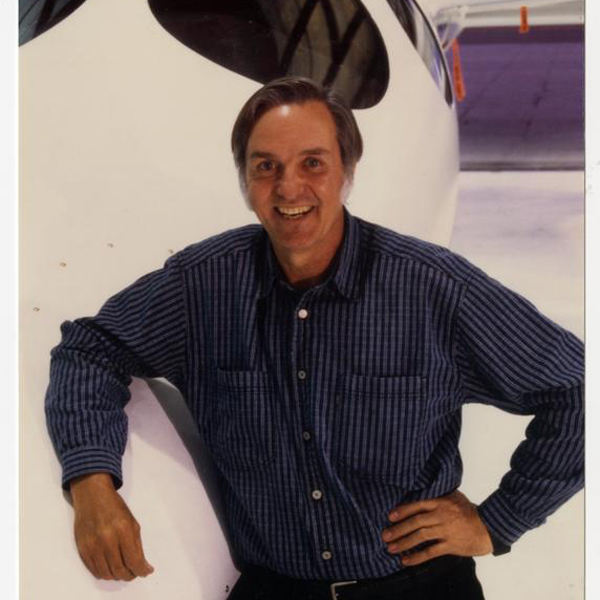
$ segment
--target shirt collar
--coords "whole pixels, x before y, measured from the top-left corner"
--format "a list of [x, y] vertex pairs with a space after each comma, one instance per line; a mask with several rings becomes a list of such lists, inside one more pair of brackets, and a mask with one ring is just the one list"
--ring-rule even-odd
[[[333, 284], [341, 295], [349, 299], [354, 299], [358, 297], [360, 276], [360, 226], [358, 220], [351, 215], [344, 206], [344, 235], [342, 243], [335, 258], [332, 272], [327, 281]], [[260, 268], [261, 274], [258, 295], [259, 299], [266, 297], [271, 291], [276, 281], [286, 282], [285, 277], [277, 261], [268, 237], [265, 231], [263, 249], [259, 252]]]

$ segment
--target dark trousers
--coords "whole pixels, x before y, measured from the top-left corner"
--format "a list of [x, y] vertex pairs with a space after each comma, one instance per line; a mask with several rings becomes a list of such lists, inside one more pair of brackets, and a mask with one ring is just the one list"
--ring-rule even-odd
[[[454, 560], [445, 569], [429, 569], [416, 567], [408, 567], [400, 574], [377, 580], [365, 580], [357, 585], [342, 586], [336, 589], [338, 600], [484, 600], [483, 592], [475, 572], [475, 561], [471, 558], [447, 557]], [[307, 582], [282, 576], [263, 569], [250, 568], [244, 570], [227, 600], [332, 600], [333, 596], [327, 583]]]

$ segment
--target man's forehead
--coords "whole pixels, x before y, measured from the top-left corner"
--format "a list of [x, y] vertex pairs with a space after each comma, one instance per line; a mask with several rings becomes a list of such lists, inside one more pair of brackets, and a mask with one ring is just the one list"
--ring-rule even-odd
[[306, 101], [296, 102], [287, 102], [279, 104], [265, 110], [263, 114], [257, 119], [257, 123], [265, 116], [270, 114], [285, 117], [290, 116], [294, 112], [313, 112], [317, 111], [330, 116], [330, 111], [327, 105], [324, 101], [317, 99], [311, 99]]
[[301, 104], [287, 104], [279, 105], [268, 110], [257, 120], [249, 136], [247, 151], [249, 155], [256, 150], [267, 152], [273, 151], [263, 145], [291, 143], [298, 146], [298, 151], [306, 152], [312, 149], [319, 149], [320, 153], [332, 151], [330, 146], [336, 143], [336, 133], [335, 124], [327, 106], [322, 101], [311, 101]]
[[284, 117], [286, 117], [290, 115], [291, 111], [291, 106], [288, 104], [284, 104], [273, 108], [272, 110], [279, 114], [279, 116]]

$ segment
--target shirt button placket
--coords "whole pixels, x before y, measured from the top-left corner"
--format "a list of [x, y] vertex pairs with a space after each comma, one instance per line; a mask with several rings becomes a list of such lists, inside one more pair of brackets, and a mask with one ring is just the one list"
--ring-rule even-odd
[[[300, 308], [296, 314], [297, 318], [305, 323], [309, 316], [309, 311], [305, 308]], [[319, 489], [313, 489], [311, 492], [312, 501], [319, 502], [323, 499], [323, 492]], [[321, 553], [321, 558], [326, 561], [330, 560], [332, 557], [332, 553], [328, 550], [323, 550]], [[304, 369], [297, 371], [297, 376], [300, 381], [305, 381], [307, 378], [307, 373]], [[312, 435], [308, 430], [304, 430], [302, 433], [302, 437], [305, 442], [311, 441]], [[301, 331], [307, 331], [302, 327]]]
[[[297, 315], [299, 319], [304, 320], [308, 317], [308, 311], [304, 308], [302, 308], [298, 310]], [[301, 380], [305, 380], [307, 376], [307, 374], [305, 370], [299, 370], [297, 374], [298, 378]]]

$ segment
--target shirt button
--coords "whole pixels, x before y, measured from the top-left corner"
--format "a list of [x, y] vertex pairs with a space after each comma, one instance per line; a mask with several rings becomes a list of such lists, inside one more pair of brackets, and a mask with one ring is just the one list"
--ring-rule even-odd
[[307, 318], [308, 316], [308, 312], [307, 310], [303, 308], [298, 311], [298, 317], [303, 320]]
[[307, 375], [307, 374], [304, 370], [300, 370], [299, 372], [298, 370], [298, 377], [301, 381], [302, 380], [306, 379]]
[[306, 431], [305, 430], [302, 434], [302, 436], [305, 441], [309, 441], [311, 439], [311, 435], [310, 432]]
[[314, 500], [319, 500], [322, 498], [323, 494], [320, 490], [313, 490], [311, 495]]
[[330, 560], [332, 557], [332, 553], [329, 551], [323, 551], [321, 554], [322, 559], [325, 560]]

